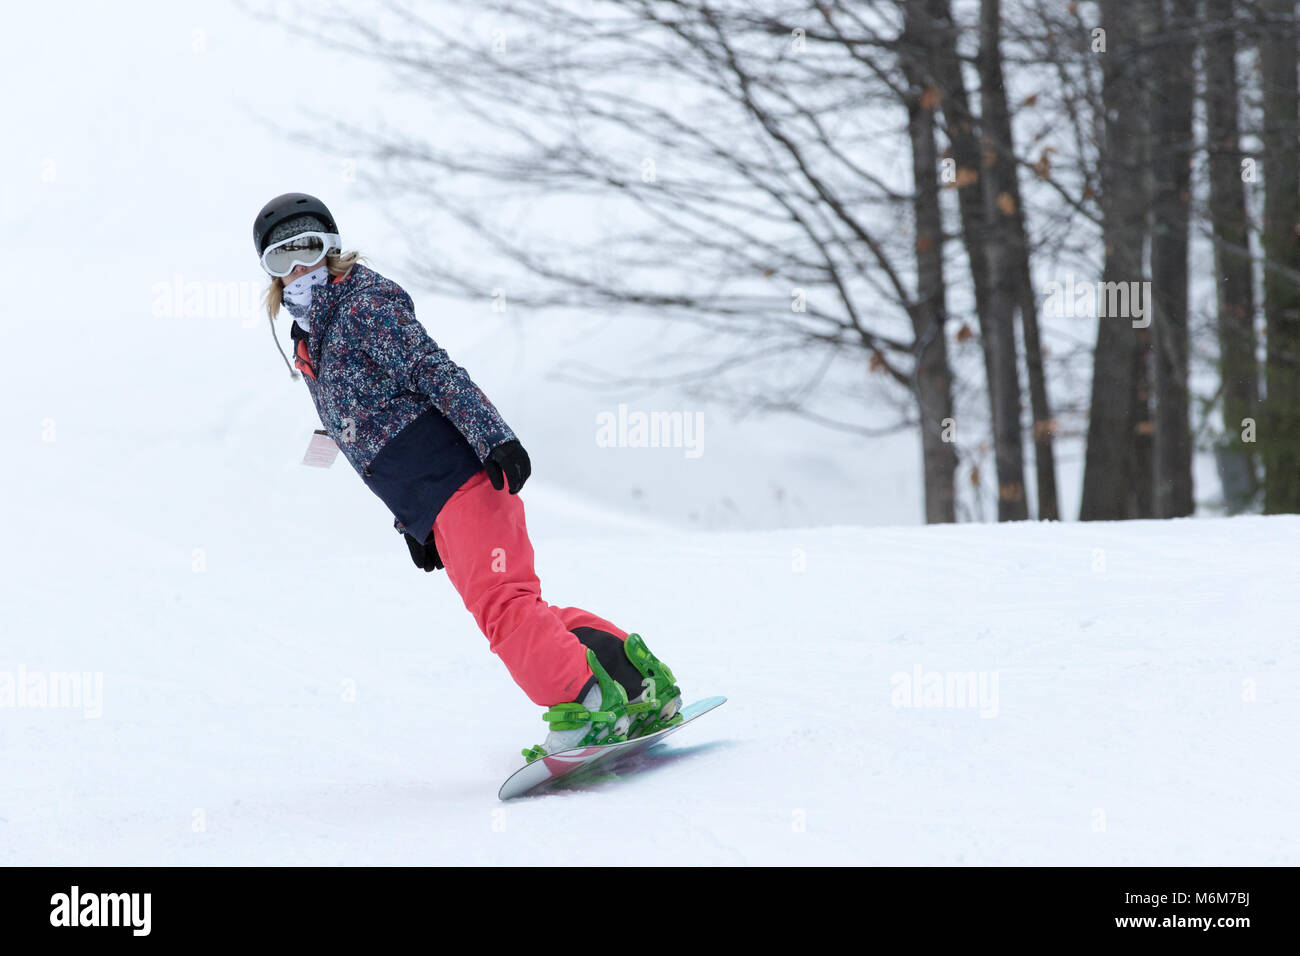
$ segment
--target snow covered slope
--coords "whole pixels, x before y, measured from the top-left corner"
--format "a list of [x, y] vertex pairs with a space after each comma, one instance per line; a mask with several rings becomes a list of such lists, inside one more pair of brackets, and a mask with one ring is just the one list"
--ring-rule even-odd
[[[128, 514], [96, 510], [92, 543], [74, 550], [36, 513], [14, 515], [21, 554], [2, 579], [6, 623], [0, 673], [102, 672], [102, 696], [76, 707], [0, 708], [0, 863], [106, 864], [627, 863], [1297, 864], [1296, 826], [1298, 686], [1295, 518], [901, 529], [834, 528], [711, 535], [608, 525], [603, 532], [558, 533], [577, 506], [540, 479], [526, 490], [546, 595], [555, 603], [581, 603], [645, 635], [677, 671], [689, 699], [722, 692], [731, 702], [665, 745], [657, 767], [592, 789], [500, 804], [495, 789], [545, 730], [537, 711], [512, 684], [444, 579], [411, 568], [396, 536], [304, 520], [283, 519], [283, 536], [214, 508], [200, 561], [172, 541], [167, 523], [143, 528]], [[607, 838], [616, 821], [635, 821], [614, 840]]]

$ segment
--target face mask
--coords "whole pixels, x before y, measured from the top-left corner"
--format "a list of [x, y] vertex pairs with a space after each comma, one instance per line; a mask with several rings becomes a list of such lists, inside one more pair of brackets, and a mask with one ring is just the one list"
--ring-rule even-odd
[[282, 299], [287, 309], [304, 329], [308, 332], [307, 318], [312, 298], [313, 289], [326, 283], [329, 277], [328, 268], [323, 266], [318, 269], [304, 275], [284, 286]]

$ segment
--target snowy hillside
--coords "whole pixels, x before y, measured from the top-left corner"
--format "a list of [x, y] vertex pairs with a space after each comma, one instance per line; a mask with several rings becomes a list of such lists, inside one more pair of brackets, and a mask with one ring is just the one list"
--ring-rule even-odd
[[[633, 526], [582, 507], [541, 480], [526, 490], [546, 596], [555, 603], [582, 603], [644, 634], [677, 671], [688, 699], [723, 692], [730, 702], [662, 746], [650, 769], [594, 788], [500, 804], [495, 791], [545, 729], [538, 712], [512, 684], [444, 579], [413, 570], [394, 535], [361, 523], [338, 499], [299, 514], [204, 512], [202, 571], [176, 537], [174, 513], [144, 527], [120, 507], [82, 508], [98, 545], [73, 557], [46, 515], [26, 510], [13, 517], [23, 562], [4, 575], [5, 637], [0, 672], [102, 671], [102, 693], [76, 707], [0, 709], [0, 864], [505, 863], [671, 863], [1260, 864], [1300, 862], [1293, 818], [1300, 669], [1294, 638], [1300, 610], [1291, 571], [1300, 518], [1242, 519], [1113, 525], [791, 530], [744, 534], [692, 534]], [[600, 838], [616, 820], [638, 821], [615, 841]], [[252, 482], [244, 493], [251, 508], [266, 497]], [[271, 480], [290, 482], [295, 465], [284, 464]], [[53, 478], [52, 466], [36, 466], [33, 481]]]

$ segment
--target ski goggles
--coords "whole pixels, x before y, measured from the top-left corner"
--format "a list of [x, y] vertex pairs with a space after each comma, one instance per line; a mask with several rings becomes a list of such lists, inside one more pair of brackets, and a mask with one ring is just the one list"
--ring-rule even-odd
[[282, 278], [290, 274], [298, 266], [314, 266], [321, 262], [331, 250], [342, 248], [339, 234], [320, 232], [304, 232], [268, 246], [259, 257], [262, 267], [269, 275]]

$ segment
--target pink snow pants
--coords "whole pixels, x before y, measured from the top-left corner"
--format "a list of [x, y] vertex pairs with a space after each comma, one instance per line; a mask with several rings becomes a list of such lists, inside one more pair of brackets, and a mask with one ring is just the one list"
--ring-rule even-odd
[[484, 470], [469, 478], [444, 504], [433, 525], [434, 542], [449, 578], [495, 653], [503, 662], [514, 680], [533, 702], [544, 707], [573, 700], [593, 674], [586, 661], [586, 649], [570, 628], [591, 627], [608, 632], [625, 641], [627, 633], [584, 609], [551, 605], [541, 598], [540, 583], [534, 569], [534, 552], [527, 533], [522, 498], [493, 488]]

